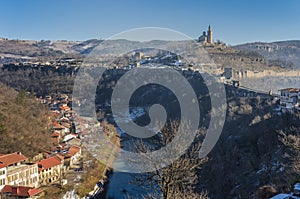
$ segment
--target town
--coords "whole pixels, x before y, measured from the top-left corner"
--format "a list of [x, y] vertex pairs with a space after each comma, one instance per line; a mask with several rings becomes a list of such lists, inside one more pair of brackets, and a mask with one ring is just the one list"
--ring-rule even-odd
[[[21, 198], [57, 198], [61, 197], [65, 199], [77, 198], [93, 198], [97, 196], [104, 196], [108, 184], [107, 179], [111, 176], [113, 162], [118, 151], [115, 147], [107, 146], [103, 147], [100, 143], [95, 143], [92, 135], [94, 131], [99, 131], [115, 146], [120, 147], [121, 138], [112, 121], [111, 113], [104, 115], [105, 121], [82, 117], [72, 109], [72, 105], [78, 105], [87, 99], [80, 100], [72, 98], [71, 92], [65, 93], [56, 88], [56, 92], [43, 91], [34, 94], [34, 99], [48, 108], [51, 113], [51, 131], [50, 129], [52, 147], [33, 157], [25, 157], [22, 151], [6, 154], [0, 154], [0, 199]], [[272, 75], [276, 77], [285, 73], [289, 76], [299, 76], [299, 70], [283, 71], [276, 71], [280, 66], [268, 66], [264, 57], [254, 53], [247, 53], [230, 48], [220, 41], [214, 42], [212, 32], [212, 27], [208, 26], [208, 31], [203, 33], [195, 42], [206, 49], [215, 61], [217, 68], [213, 72], [220, 82], [224, 84], [228, 93], [227, 100], [243, 100], [247, 99], [273, 101], [278, 105], [275, 111], [279, 116], [288, 113], [293, 114], [300, 110], [300, 88], [285, 88], [265, 90], [256, 90], [241, 82], [246, 78], [258, 78]], [[171, 52], [160, 52], [155, 54], [140, 50], [133, 51], [124, 59], [118, 60], [107, 69], [107, 76], [111, 75], [110, 80], [114, 81], [125, 72], [133, 68], [146, 67], [150, 64], [160, 63], [167, 67], [171, 67], [194, 80], [200, 77], [200, 73], [207, 67], [201, 65], [201, 70], [194, 64]], [[64, 80], [73, 80], [79, 67], [84, 62], [83, 58], [65, 57], [60, 59], [26, 61], [0, 64], [1, 72], [9, 77], [1, 80], [9, 85], [10, 78], [9, 73], [26, 71], [29, 77], [42, 74], [50, 78], [53, 73]], [[111, 108], [110, 102], [96, 103], [97, 115]], [[96, 178], [91, 179], [87, 177], [92, 171], [98, 174]], [[104, 88], [110, 88], [113, 83], [108, 81], [104, 83]], [[91, 152], [99, 150], [101, 148], [101, 158]], [[26, 90], [37, 90], [35, 86], [42, 87], [37, 84]], [[299, 191], [296, 183], [294, 192]], [[53, 77], [53, 82], [57, 81]], [[27, 92], [28, 97], [31, 92]], [[292, 196], [296, 198], [296, 193]], [[44, 86], [46, 90], [48, 86]]]
[[[84, 165], [91, 163], [92, 159], [83, 157], [87, 155], [82, 153], [82, 139], [89, 134], [89, 126], [91, 122], [79, 117], [70, 107], [71, 103], [67, 94], [58, 94], [60, 95], [46, 96], [44, 99], [40, 98], [36, 98], [37, 101], [48, 106], [52, 114], [52, 118], [51, 138], [53, 144], [51, 150], [47, 150], [33, 157], [28, 158], [19, 151], [11, 154], [0, 154], [0, 199], [13, 198], [36, 198], [50, 194], [54, 197], [58, 197], [47, 191], [51, 186], [57, 186], [62, 187], [81, 177], [84, 172]], [[107, 176], [103, 175], [95, 185], [95, 189], [90, 190], [91, 195], [103, 191], [104, 183]], [[103, 126], [102, 130], [109, 134], [113, 130], [107, 131], [109, 127]], [[110, 168], [106, 166], [102, 172], [106, 174]], [[72, 188], [68, 194], [70, 199], [75, 197], [71, 194]], [[117, 141], [115, 136], [110, 135]]]

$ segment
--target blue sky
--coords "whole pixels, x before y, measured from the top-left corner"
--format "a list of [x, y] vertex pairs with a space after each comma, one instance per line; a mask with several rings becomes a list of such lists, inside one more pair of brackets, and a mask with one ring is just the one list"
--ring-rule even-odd
[[173, 29], [183, 33], [193, 38], [197, 37], [205, 30], [209, 24], [213, 27], [215, 38], [223, 41], [229, 44], [235, 44], [256, 41], [270, 41], [300, 39], [300, 1], [296, 0], [287, 0], [283, 1], [273, 0], [208, 0], [204, 1], [200, 0], [191, 1], [167, 0], [126, 0], [108, 0], [104, 1], [100, 0], [87, 0], [83, 1], [75, 0], [2, 0], [0, 8], [0, 37], [5, 37], [13, 39], [33, 39], [37, 40], [44, 39], [56, 40], [60, 39], [75, 40], [84, 40], [94, 38], [107, 38], [114, 34], [133, 28], [148, 27], [160, 27]]

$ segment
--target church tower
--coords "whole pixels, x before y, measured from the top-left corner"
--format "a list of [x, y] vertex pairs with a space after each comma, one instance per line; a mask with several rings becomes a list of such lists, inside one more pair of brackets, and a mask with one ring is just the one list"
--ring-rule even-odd
[[207, 35], [208, 33], [207, 38], [208, 36], [207, 41], [210, 45], [211, 44], [215, 43], [213, 41], [213, 33], [210, 25], [209, 24]]

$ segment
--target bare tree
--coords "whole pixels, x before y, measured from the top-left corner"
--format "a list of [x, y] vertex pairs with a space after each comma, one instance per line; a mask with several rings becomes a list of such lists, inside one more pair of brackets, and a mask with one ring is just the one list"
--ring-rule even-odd
[[[156, 198], [161, 196], [165, 199], [174, 198], [189, 198], [206, 199], [208, 197], [206, 192], [197, 193], [196, 188], [198, 180], [197, 171], [207, 160], [207, 158], [199, 159], [199, 152], [201, 145], [201, 141], [197, 142], [194, 142], [185, 153], [172, 163], [160, 169], [161, 165], [166, 162], [163, 158], [159, 164], [153, 163], [151, 159], [149, 159], [149, 164], [152, 164], [156, 171], [145, 173], [141, 175], [134, 176], [132, 183], [136, 184], [140, 186], [150, 187], [154, 191], [150, 195], [146, 195], [145, 198]], [[157, 148], [157, 146], [164, 146], [170, 143], [176, 134], [179, 133], [183, 135], [182, 138], [185, 139], [184, 132], [185, 127], [189, 124], [186, 122], [180, 127], [183, 129], [178, 129], [179, 125], [179, 121], [175, 121], [164, 127], [156, 138], [146, 142], [141, 140], [135, 141], [134, 145], [137, 152], [144, 155], [147, 152]], [[170, 152], [171, 153], [176, 153], [180, 150], [182, 146], [174, 146]], [[204, 130], [199, 130], [197, 138], [203, 136]]]

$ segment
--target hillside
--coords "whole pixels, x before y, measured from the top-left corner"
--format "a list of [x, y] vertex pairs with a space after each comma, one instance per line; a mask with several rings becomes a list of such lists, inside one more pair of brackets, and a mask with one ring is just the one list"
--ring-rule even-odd
[[[208, 161], [198, 171], [199, 181], [196, 182], [198, 191], [208, 191], [210, 198], [245, 198], [264, 199], [281, 192], [290, 192], [291, 185], [300, 179], [299, 149], [300, 145], [300, 113], [293, 115], [287, 114], [280, 115], [276, 110], [278, 101], [267, 95], [255, 93], [228, 85], [226, 86], [227, 102], [227, 116], [222, 134], [217, 144], [208, 156]], [[132, 114], [136, 107], [142, 107], [157, 103], [163, 105], [170, 117], [176, 117], [180, 109], [174, 96], [164, 88], [156, 87], [152, 85], [149, 89], [141, 88], [132, 95], [130, 102]], [[114, 120], [107, 102], [111, 100], [110, 97], [112, 92], [111, 85], [119, 79], [122, 75], [122, 71], [117, 72], [107, 71], [103, 80], [98, 86], [96, 101], [99, 113], [110, 122], [114, 124]], [[206, 127], [210, 118], [208, 113], [210, 108], [209, 97], [204, 97], [207, 91], [200, 76], [195, 73], [193, 75], [186, 71], [185, 77], [191, 84], [195, 91], [195, 93], [201, 100], [200, 106], [201, 114], [201, 126]], [[135, 122], [143, 126], [149, 119], [146, 113], [136, 118]], [[123, 136], [121, 144], [133, 138], [129, 136]], [[246, 93], [254, 97], [244, 98], [238, 96], [243, 96]], [[263, 189], [268, 187], [272, 192]], [[123, 148], [128, 147], [124, 143]]]
[[264, 56], [268, 63], [268, 64], [275, 65], [279, 65], [284, 68], [300, 68], [300, 41], [298, 40], [293, 40], [289, 41], [281, 41], [273, 42], [269, 43], [261, 42], [248, 43], [235, 46], [233, 46], [234, 49], [245, 50], [253, 51], [257, 52], [263, 56]]
[[268, 100], [258, 98], [256, 99], [238, 99], [228, 100], [228, 109], [226, 122], [220, 139], [212, 152], [208, 155], [209, 159], [207, 163], [199, 172], [202, 178], [199, 182], [199, 187], [206, 189], [211, 194], [211, 198], [245, 198], [264, 199], [282, 192], [287, 193], [291, 191], [292, 185], [300, 179], [299, 160], [300, 155], [299, 150], [300, 144], [300, 114], [293, 116], [289, 114], [279, 115], [274, 110], [277, 106]]
[[43, 40], [39, 41], [29, 40], [11, 40], [0, 38], [0, 63], [6, 63], [17, 62], [42, 60], [45, 58], [47, 59], [45, 60], [57, 58], [64, 56], [77, 56], [78, 54], [77, 50], [72, 50], [72, 47], [80, 42], [66, 41], [55, 41]]
[[51, 143], [50, 135], [48, 132], [50, 125], [49, 121], [50, 114], [47, 109], [47, 108], [32, 98], [26, 96], [25, 92], [21, 92], [19, 93], [1, 84], [0, 85], [0, 154], [15, 152], [20, 151], [25, 155], [31, 157], [39, 152], [43, 149], [47, 148]]

